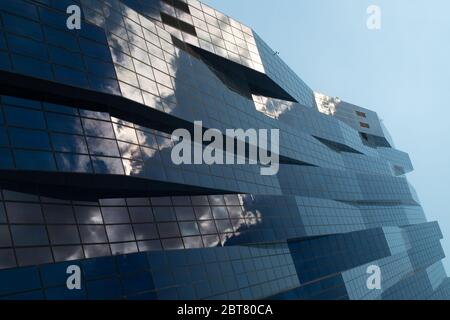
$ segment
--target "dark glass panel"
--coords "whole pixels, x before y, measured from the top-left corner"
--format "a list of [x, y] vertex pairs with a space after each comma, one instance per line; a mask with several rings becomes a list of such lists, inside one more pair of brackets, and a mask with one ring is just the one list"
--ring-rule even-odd
[[6, 202], [5, 204], [9, 220], [12, 223], [42, 223], [44, 222], [42, 213], [41, 208], [39, 204], [19, 203]]
[[76, 206], [75, 206], [74, 208], [77, 220], [79, 224], [103, 224], [103, 220], [101, 212], [99, 207]]
[[75, 220], [72, 207], [71, 206], [57, 205], [43, 205], [43, 209], [46, 222], [49, 224], [75, 224]]
[[44, 226], [16, 225], [12, 225], [11, 228], [12, 236], [15, 246], [31, 246], [48, 245], [48, 241], [47, 232]]
[[77, 226], [73, 225], [61, 226], [48, 226], [48, 230], [50, 238], [52, 244], [57, 245], [61, 245], [76, 244], [80, 243], [80, 240], [78, 232]]
[[14, 128], [9, 129], [11, 145], [15, 148], [40, 149], [41, 150], [51, 150], [49, 138], [47, 133], [42, 131], [24, 129]]
[[20, 126], [29, 128], [40, 129], [45, 129], [46, 127], [45, 121], [42, 112], [26, 109], [8, 106], [6, 106], [2, 109], [4, 109], [6, 116], [7, 121], [9, 126]]

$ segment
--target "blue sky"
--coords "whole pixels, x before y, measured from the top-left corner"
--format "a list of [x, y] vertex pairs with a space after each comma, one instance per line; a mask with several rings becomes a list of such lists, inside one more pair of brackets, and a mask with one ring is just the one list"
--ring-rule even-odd
[[[444, 235], [443, 245], [446, 253], [450, 257], [450, 218], [447, 199], [450, 195], [450, 103], [441, 96], [450, 91], [450, 1], [445, 0], [232, 0], [203, 0], [208, 4], [254, 29], [291, 67], [312, 89], [376, 111], [391, 133], [398, 148], [409, 153], [416, 171], [407, 177], [416, 188], [429, 220], [438, 220]], [[366, 26], [368, 15], [366, 11], [369, 5], [379, 5], [382, 13], [382, 30], [368, 30]], [[450, 275], [450, 258], [444, 261]]]

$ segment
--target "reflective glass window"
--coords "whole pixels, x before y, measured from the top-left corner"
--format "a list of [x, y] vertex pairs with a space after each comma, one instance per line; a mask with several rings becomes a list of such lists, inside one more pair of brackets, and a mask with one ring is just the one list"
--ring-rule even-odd
[[136, 236], [136, 240], [148, 240], [157, 239], [159, 238], [157, 230], [156, 225], [152, 224], [134, 224], [133, 227]]
[[62, 247], [53, 247], [53, 252], [56, 262], [65, 261], [79, 260], [84, 258], [83, 250], [81, 246], [64, 246]]
[[64, 152], [82, 153], [87, 154], [88, 152], [86, 143], [84, 137], [80, 136], [60, 134], [53, 133], [49, 136], [51, 136], [52, 144], [55, 151]]
[[79, 226], [80, 233], [81, 237], [83, 243], [87, 243], [91, 244], [96, 243], [104, 243], [108, 242], [107, 239], [106, 235], [105, 228], [104, 226], [96, 226], [90, 225], [88, 226]]
[[42, 131], [24, 129], [14, 128], [9, 129], [11, 145], [15, 148], [23, 148], [34, 149], [49, 150], [51, 149], [50, 144], [49, 138], [47, 133]]
[[2, 16], [5, 29], [12, 32], [30, 37], [37, 40], [42, 40], [42, 33], [41, 29], [40, 24], [34, 22], [29, 19], [26, 19], [15, 16], [9, 14], [3, 13]]
[[86, 134], [90, 136], [106, 138], [115, 139], [114, 131], [110, 122], [101, 121], [90, 119], [83, 119], [83, 124], [85, 131]]
[[60, 171], [67, 172], [89, 173], [93, 172], [91, 161], [90, 157], [85, 155], [78, 155], [63, 153], [57, 153], [55, 155], [57, 163], [58, 168]]
[[129, 215], [126, 207], [103, 207], [102, 210], [104, 222], [107, 224], [114, 224], [125, 223], [130, 222]]
[[50, 224], [74, 224], [75, 220], [72, 208], [71, 206], [55, 205], [43, 205], [43, 209], [45, 217], [46, 222]]
[[77, 134], [83, 134], [83, 131], [79, 117], [73, 117], [71, 116], [52, 113], [46, 113], [46, 116], [49, 130], [59, 132]]
[[87, 137], [87, 141], [90, 153], [95, 155], [108, 156], [119, 157], [120, 155], [118, 148], [117, 142], [114, 140]]
[[181, 231], [181, 235], [184, 236], [192, 236], [199, 235], [200, 233], [199, 229], [196, 222], [180, 222], [179, 225]]
[[53, 155], [50, 153], [44, 152], [22, 151], [17, 150], [14, 152], [16, 161], [17, 168], [28, 170], [37, 170], [52, 171], [56, 170], [56, 167]]
[[9, 46], [10, 50], [14, 52], [32, 56], [38, 59], [48, 60], [47, 51], [46, 46], [40, 42], [10, 34], [8, 34], [7, 39]]
[[158, 226], [158, 230], [161, 238], [171, 238], [178, 237], [180, 236], [180, 232], [177, 223], [160, 223], [156, 226]]
[[81, 242], [80, 241], [77, 227], [74, 225], [66, 225], [56, 226], [48, 225], [48, 230], [50, 238], [52, 244], [57, 245], [77, 244]]
[[44, 222], [40, 204], [23, 203], [19, 203], [7, 202], [5, 204], [9, 220], [12, 223], [42, 223]]
[[102, 224], [103, 220], [101, 212], [99, 207], [77, 206], [74, 207], [76, 217], [79, 224]]
[[22, 248], [16, 249], [16, 253], [18, 262], [20, 266], [25, 266], [43, 264], [47, 264], [53, 262], [51, 251], [49, 247], [36, 247], [32, 248]]
[[107, 225], [106, 228], [107, 234], [110, 241], [111, 242], [116, 242], [133, 241], [134, 239], [133, 231], [131, 227], [131, 225]]
[[129, 207], [129, 210], [131, 218], [133, 222], [138, 223], [153, 222], [154, 220], [152, 212], [152, 209], [149, 207]]
[[124, 174], [124, 170], [123, 168], [122, 161], [119, 159], [112, 158], [98, 157], [92, 157], [94, 168], [95, 173], [102, 174]]
[[9, 106], [5, 106], [4, 109], [6, 115], [7, 121], [10, 126], [20, 126], [29, 128], [40, 129], [45, 129], [46, 127], [45, 121], [42, 112], [38, 111], [20, 108]]
[[10, 247], [12, 243], [8, 226], [1, 226], [0, 224], [0, 247]]
[[20, 226], [16, 225], [11, 225], [11, 229], [13, 240], [16, 246], [31, 246], [48, 245], [47, 231], [44, 226], [34, 226], [24, 225]]

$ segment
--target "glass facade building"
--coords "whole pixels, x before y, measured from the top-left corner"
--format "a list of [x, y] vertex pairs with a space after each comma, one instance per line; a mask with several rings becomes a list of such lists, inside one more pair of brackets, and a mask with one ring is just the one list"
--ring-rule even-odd
[[[387, 299], [450, 299], [450, 284], [441, 261], [445, 256], [439, 241], [443, 238], [437, 223], [427, 221], [416, 194], [404, 175], [413, 170], [408, 155], [396, 149], [390, 136], [375, 112], [312, 91], [251, 28], [195, 0], [0, 0], [0, 299]], [[201, 121], [206, 129], [280, 129], [278, 174], [271, 176], [260, 175], [261, 165], [175, 165], [171, 158], [174, 129], [194, 130], [194, 121]], [[78, 4], [82, 13], [80, 31], [67, 28], [67, 7]], [[69, 290], [66, 284], [69, 265], [81, 269], [81, 290]], [[369, 290], [367, 267], [379, 266], [382, 277], [382, 289]]]

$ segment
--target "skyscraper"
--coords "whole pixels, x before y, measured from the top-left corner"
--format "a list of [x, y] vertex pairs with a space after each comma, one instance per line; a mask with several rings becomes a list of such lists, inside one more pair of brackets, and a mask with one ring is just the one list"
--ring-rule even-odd
[[[251, 28], [195, 0], [13, 0], [0, 3], [0, 299], [388, 299], [449, 299], [450, 284], [440, 259], [445, 258], [440, 242], [442, 236], [437, 223], [427, 221], [415, 191], [405, 177], [413, 169], [408, 155], [396, 149], [391, 137], [375, 112], [311, 90]], [[227, 130], [279, 130], [279, 142], [270, 137], [263, 145], [245, 141], [245, 149], [261, 151], [269, 146], [278, 148], [279, 170], [273, 175], [261, 175], [262, 161], [227, 164], [175, 164], [172, 156], [176, 143], [172, 133], [180, 128], [195, 133], [194, 123], [201, 121], [204, 128], [227, 134]], [[239, 147], [222, 151], [232, 158], [250, 158], [249, 153], [238, 155]], [[68, 278], [80, 271], [79, 285], [68, 286]], [[76, 28], [77, 8], [82, 10], [80, 29]]]

